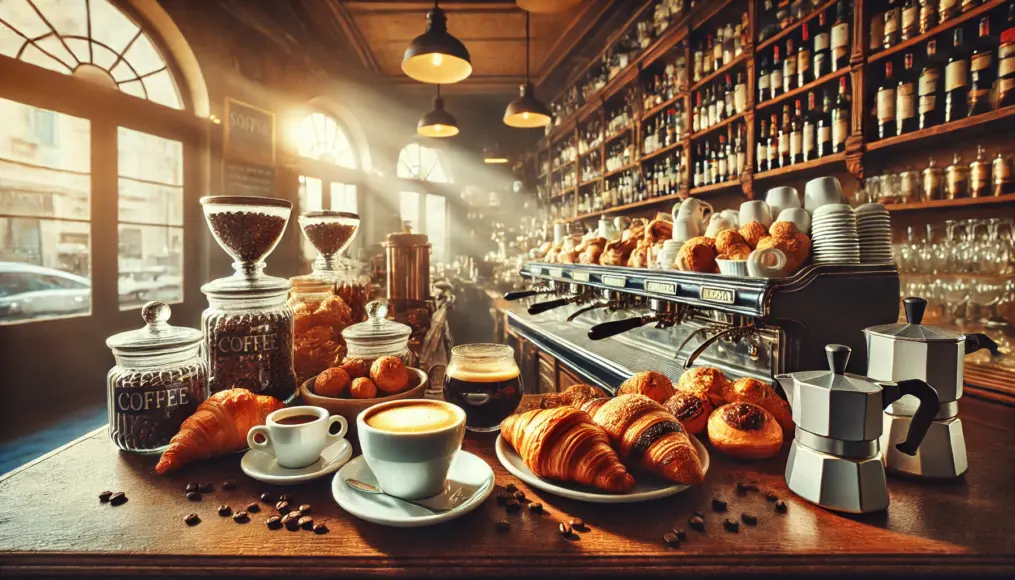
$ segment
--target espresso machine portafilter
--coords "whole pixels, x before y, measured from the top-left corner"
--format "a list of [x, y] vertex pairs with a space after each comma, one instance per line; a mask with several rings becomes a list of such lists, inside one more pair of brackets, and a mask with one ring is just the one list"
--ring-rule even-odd
[[684, 313], [684, 308], [680, 303], [653, 298], [649, 300], [649, 306], [653, 313], [645, 316], [637, 316], [624, 319], [605, 322], [593, 326], [588, 330], [587, 337], [592, 340], [601, 340], [653, 323], [659, 328], [667, 328], [679, 323]]

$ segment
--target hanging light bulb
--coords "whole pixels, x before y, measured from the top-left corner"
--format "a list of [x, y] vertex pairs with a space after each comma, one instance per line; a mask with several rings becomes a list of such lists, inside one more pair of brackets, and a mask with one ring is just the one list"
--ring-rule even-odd
[[421, 82], [435, 84], [451, 84], [459, 82], [471, 75], [472, 67], [469, 52], [461, 42], [447, 31], [447, 21], [444, 11], [439, 8], [437, 0], [435, 0], [433, 9], [427, 15], [427, 30], [413, 40], [405, 51], [401, 65], [403, 72], [411, 78]]
[[421, 136], [436, 138], [442, 138], [451, 137], [458, 134], [459, 130], [455, 117], [446, 111], [444, 101], [440, 94], [440, 84], [437, 87], [437, 95], [433, 101], [433, 109], [422, 117], [417, 124], [417, 133]]
[[484, 148], [483, 152], [484, 158], [484, 163], [489, 164], [506, 164], [510, 160], [501, 152], [499, 147], [495, 144], [490, 147]]
[[518, 128], [532, 128], [545, 127], [551, 123], [551, 114], [547, 106], [534, 97], [534, 87], [529, 80], [529, 62], [530, 58], [529, 51], [530, 40], [529, 19], [529, 13], [526, 11], [526, 83], [520, 86], [520, 97], [507, 105], [503, 121], [506, 125]]

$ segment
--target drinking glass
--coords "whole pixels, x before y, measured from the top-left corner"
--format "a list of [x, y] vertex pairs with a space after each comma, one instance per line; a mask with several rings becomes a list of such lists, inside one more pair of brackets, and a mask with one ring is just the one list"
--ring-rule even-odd
[[498, 431], [501, 421], [513, 413], [521, 401], [523, 389], [522, 381], [512, 347], [503, 344], [462, 344], [454, 347], [446, 370], [443, 391], [445, 400], [462, 408], [466, 415], [466, 428], [471, 431], [482, 432]]

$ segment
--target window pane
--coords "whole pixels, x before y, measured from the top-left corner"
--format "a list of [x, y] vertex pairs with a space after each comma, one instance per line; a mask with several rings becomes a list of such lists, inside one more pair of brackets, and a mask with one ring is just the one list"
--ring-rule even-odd
[[297, 145], [300, 156], [316, 159], [320, 161], [353, 169], [357, 167], [355, 156], [352, 150], [352, 146], [344, 129], [331, 117], [316, 111], [305, 117], [298, 127], [296, 135]]
[[432, 246], [432, 262], [444, 262], [447, 258], [446, 250], [447, 238], [445, 197], [437, 195], [426, 194], [426, 233]]
[[356, 186], [352, 184], [345, 184], [332, 182], [330, 194], [330, 209], [337, 211], [343, 211], [357, 213], [357, 207]]
[[122, 53], [139, 29], [131, 20], [118, 9], [110, 4], [107, 0], [91, 0], [89, 4], [91, 13], [91, 27], [93, 39], [104, 44], [117, 53]]
[[183, 159], [182, 142], [168, 139], [121, 127], [118, 129], [119, 149], [118, 159], [119, 167], [119, 176], [170, 185], [182, 185]]
[[0, 324], [39, 320], [54, 317], [89, 314], [91, 305], [90, 272], [90, 223], [27, 218], [0, 218]]
[[183, 228], [126, 224], [120, 224], [119, 229], [119, 272], [118, 285], [120, 310], [140, 307], [147, 301], [156, 300], [170, 303], [183, 301]]
[[414, 191], [402, 191], [400, 194], [400, 216], [403, 224], [407, 224], [413, 232], [419, 232], [420, 218], [420, 206], [419, 193]]

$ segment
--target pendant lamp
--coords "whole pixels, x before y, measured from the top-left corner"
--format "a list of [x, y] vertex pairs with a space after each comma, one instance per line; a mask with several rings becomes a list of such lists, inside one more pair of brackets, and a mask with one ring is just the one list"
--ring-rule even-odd
[[534, 13], [555, 13], [567, 11], [581, 3], [582, 0], [516, 0], [516, 4], [522, 9]]
[[437, 84], [451, 84], [459, 82], [471, 75], [472, 67], [469, 52], [461, 42], [447, 31], [447, 21], [444, 11], [439, 8], [437, 0], [435, 0], [433, 9], [427, 14], [427, 30], [411, 42], [404, 54], [401, 66], [404, 73], [415, 80], [426, 83]]
[[433, 101], [433, 109], [422, 117], [417, 124], [417, 133], [422, 136], [434, 138], [442, 138], [451, 137], [458, 134], [459, 130], [455, 117], [446, 111], [443, 98], [440, 95], [440, 85], [437, 85], [437, 95]]
[[545, 127], [551, 123], [551, 114], [547, 106], [535, 98], [533, 84], [529, 81], [530, 39], [529, 21], [531, 16], [526, 11], [526, 82], [520, 86], [520, 97], [507, 105], [503, 121], [506, 125], [518, 128], [532, 128]]
[[485, 164], [506, 164], [510, 160], [501, 152], [499, 147], [495, 144], [494, 145], [483, 150], [483, 159]]

